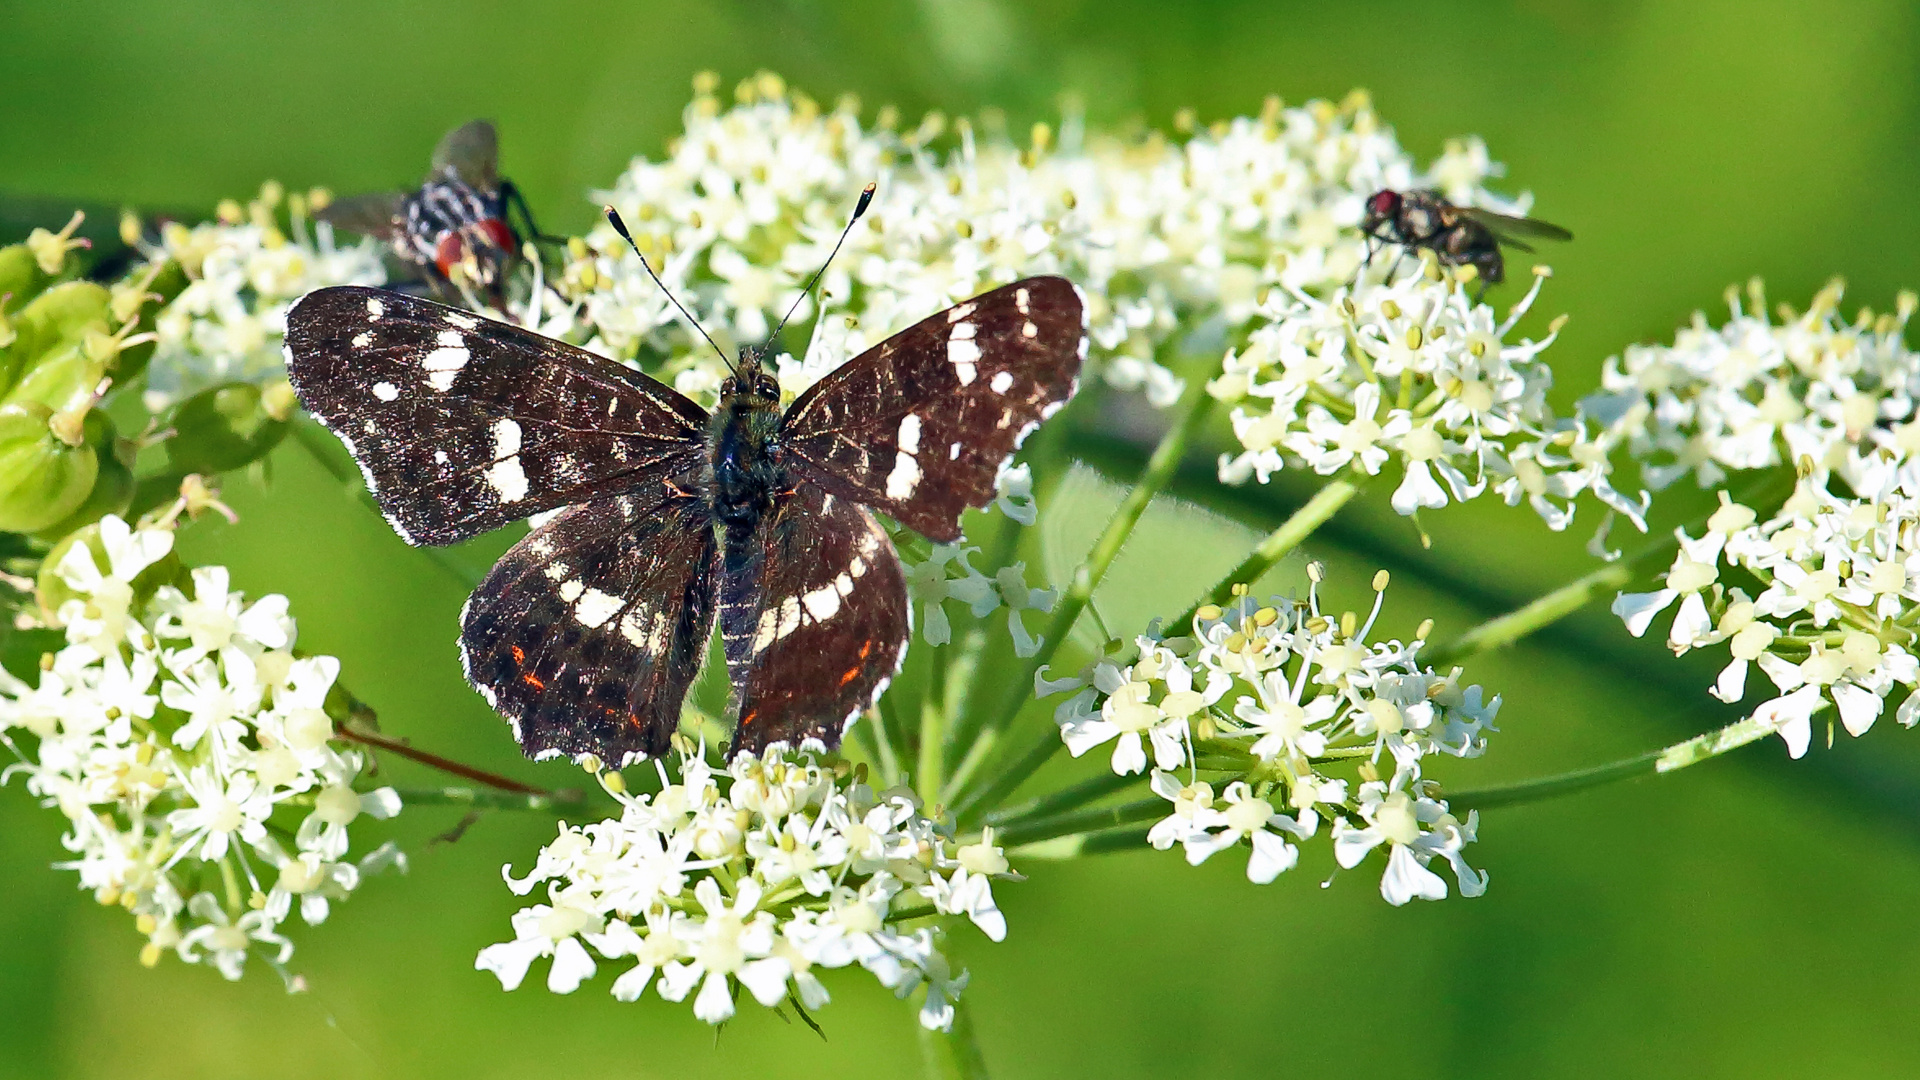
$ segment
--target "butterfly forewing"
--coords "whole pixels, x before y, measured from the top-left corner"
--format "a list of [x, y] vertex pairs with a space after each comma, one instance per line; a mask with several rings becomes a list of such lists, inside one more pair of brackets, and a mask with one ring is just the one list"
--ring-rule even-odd
[[678, 724], [682, 702], [705, 654], [714, 621], [716, 547], [707, 502], [696, 490], [660, 485], [654, 498], [622, 496], [573, 507], [521, 540], [500, 560], [471, 598], [462, 616], [461, 650], [468, 678], [513, 725], [516, 737], [529, 757], [593, 754], [617, 766], [636, 757], [661, 755]]
[[864, 508], [802, 483], [759, 521], [749, 540], [726, 551], [721, 588], [721, 632], [731, 680], [736, 689], [739, 717], [732, 750], [758, 753], [776, 742], [796, 748], [809, 737], [836, 747], [848, 723], [876, 700], [900, 665], [912, 626], [902, 568], [883, 529]]
[[920, 322], [843, 365], [800, 396], [783, 420], [782, 445], [796, 474], [832, 493], [866, 504], [936, 541], [959, 540], [961, 511], [993, 500], [998, 471], [1028, 432], [1072, 396], [1086, 348], [1086, 308], [1078, 289], [1062, 277], [1025, 279], [984, 294]]
[[672, 389], [607, 359], [529, 331], [416, 297], [362, 287], [333, 287], [310, 293], [289, 312], [286, 338], [289, 376], [304, 405], [352, 449], [388, 519], [409, 543], [448, 545], [539, 512], [625, 492], [696, 467], [704, 451], [705, 411]]

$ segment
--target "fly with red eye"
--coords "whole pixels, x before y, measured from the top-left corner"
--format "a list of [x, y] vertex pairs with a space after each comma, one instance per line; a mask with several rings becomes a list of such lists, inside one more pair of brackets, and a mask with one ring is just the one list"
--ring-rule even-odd
[[1431, 251], [1441, 264], [1451, 266], [1472, 265], [1478, 272], [1480, 286], [1475, 298], [1477, 303], [1487, 287], [1505, 281], [1503, 246], [1529, 252], [1534, 250], [1520, 238], [1569, 241], [1573, 235], [1562, 227], [1535, 219], [1501, 214], [1474, 207], [1462, 207], [1448, 201], [1435, 191], [1420, 189], [1402, 192], [1384, 188], [1368, 198], [1360, 230], [1369, 238], [1369, 260], [1373, 253], [1372, 240], [1395, 244], [1407, 249]]
[[498, 308], [504, 305], [506, 277], [518, 255], [523, 234], [511, 220], [516, 212], [528, 238], [543, 239], [516, 185], [497, 174], [498, 138], [491, 122], [475, 120], [448, 133], [435, 149], [428, 175], [415, 191], [374, 193], [339, 199], [318, 212], [318, 218], [337, 227], [387, 240], [396, 259], [407, 266], [439, 296], [455, 300], [462, 286], [477, 292]]

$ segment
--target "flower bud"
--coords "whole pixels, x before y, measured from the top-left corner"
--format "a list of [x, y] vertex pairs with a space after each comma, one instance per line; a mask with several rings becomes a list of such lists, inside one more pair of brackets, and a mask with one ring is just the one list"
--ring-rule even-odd
[[[56, 410], [72, 405], [70, 390], [83, 378], [90, 363], [83, 348], [89, 333], [107, 331], [110, 295], [104, 287], [88, 282], [67, 282], [41, 293], [10, 318], [13, 341], [0, 349], [0, 391], [7, 391], [9, 400], [36, 400]], [[98, 380], [86, 387], [88, 397]]]
[[264, 410], [262, 389], [250, 384], [234, 383], [208, 389], [182, 402], [173, 415], [174, 436], [166, 442], [170, 463], [177, 472], [212, 474], [234, 469], [264, 457], [286, 433], [287, 422], [275, 419]]
[[20, 403], [0, 408], [0, 531], [33, 532], [55, 524], [80, 508], [94, 487], [99, 471], [98, 454], [92, 445], [70, 446], [55, 436], [49, 426], [53, 411], [38, 403]]
[[124, 514], [134, 498], [136, 485], [134, 474], [129, 464], [117, 450], [119, 440], [110, 420], [100, 410], [89, 410], [82, 421], [82, 441], [95, 450], [99, 471], [91, 491], [79, 507], [54, 524], [37, 531], [39, 538], [56, 541], [111, 514]]

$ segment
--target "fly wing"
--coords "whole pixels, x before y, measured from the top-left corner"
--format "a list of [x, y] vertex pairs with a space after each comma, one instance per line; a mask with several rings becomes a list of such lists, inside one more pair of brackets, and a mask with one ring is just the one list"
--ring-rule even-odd
[[1502, 243], [1529, 251], [1533, 250], [1518, 242], [1518, 238], [1543, 239], [1563, 242], [1573, 240], [1572, 234], [1560, 226], [1536, 219], [1502, 214], [1476, 207], [1456, 207], [1458, 211], [1480, 223], [1496, 235]]
[[364, 287], [330, 287], [308, 294], [289, 311], [286, 338], [288, 375], [304, 406], [349, 446], [389, 521], [408, 543], [439, 545], [463, 540], [536, 513], [659, 485], [699, 462], [704, 454], [705, 411], [673, 389], [612, 361], [530, 331], [420, 298]]
[[859, 714], [874, 704], [902, 663], [912, 627], [903, 570], [884, 530], [863, 507], [802, 482], [737, 545], [729, 542], [723, 560], [720, 619], [724, 649], [740, 712], [732, 750], [759, 753], [775, 743], [795, 748], [811, 738], [833, 749]]
[[336, 228], [383, 239], [391, 239], [402, 226], [405, 196], [397, 191], [365, 194], [336, 199], [315, 213], [315, 219], [329, 223]]
[[782, 443], [796, 473], [832, 493], [874, 507], [934, 541], [960, 539], [959, 514], [993, 500], [998, 471], [1032, 429], [1072, 397], [1087, 347], [1085, 305], [1078, 289], [1063, 277], [1038, 277], [1006, 285], [921, 321], [846, 363], [802, 394], [783, 417]]
[[593, 754], [616, 767], [642, 756], [661, 756], [678, 725], [682, 703], [704, 657], [714, 618], [715, 541], [705, 498], [690, 490], [675, 494], [663, 487], [654, 499], [622, 496], [573, 507], [521, 540], [498, 562], [462, 610], [461, 653], [468, 679], [509, 722], [526, 755], [536, 758]]
[[485, 120], [473, 120], [449, 132], [436, 147], [431, 162], [429, 180], [442, 178], [449, 171], [478, 192], [494, 192], [498, 186], [498, 140], [495, 125]]

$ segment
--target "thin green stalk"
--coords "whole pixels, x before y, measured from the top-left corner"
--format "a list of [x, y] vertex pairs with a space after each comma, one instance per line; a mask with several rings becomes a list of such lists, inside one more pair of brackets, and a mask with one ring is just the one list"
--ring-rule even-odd
[[1618, 761], [1542, 778], [1510, 784], [1446, 794], [1450, 806], [1457, 809], [1483, 809], [1537, 802], [1630, 778], [1672, 772], [1712, 759], [1776, 733], [1774, 724], [1749, 716], [1726, 726], [1664, 748]]
[[914, 781], [924, 803], [930, 807], [938, 803], [944, 783], [944, 751], [947, 722], [946, 680], [947, 666], [947, 649], [931, 649], [921, 704], [918, 773]]
[[[1194, 375], [1180, 404], [1180, 417], [1159, 442], [1141, 476], [1116, 511], [1057, 602], [1037, 650], [1004, 676], [1003, 699], [989, 711], [969, 709], [955, 726], [952, 737], [956, 747], [966, 747], [983, 734], [996, 735], [1007, 728], [1032, 698], [1035, 674], [1051, 660], [1090, 601], [1095, 590], [1150, 503], [1173, 476], [1189, 444], [1210, 416], [1215, 399], [1206, 392], [1206, 378]], [[963, 816], [980, 806], [989, 806], [1016, 788], [1045, 758], [1034, 761], [1030, 750], [1017, 760], [1023, 771], [1016, 774], [987, 770], [994, 777], [989, 786], [962, 791], [955, 808], [956, 816]], [[1043, 733], [1052, 749], [1061, 746], [1057, 733], [1049, 724]]]
[[1009, 855], [1021, 861], [1042, 860], [1059, 861], [1100, 854], [1141, 851], [1148, 847], [1149, 827], [1123, 827], [1077, 833], [1031, 844], [1009, 851]]
[[1166, 816], [1169, 805], [1165, 799], [1155, 797], [1111, 806], [1079, 810], [1013, 823], [995, 830], [995, 842], [1004, 847], [1013, 847], [1114, 826], [1134, 824]]
[[582, 812], [590, 809], [585, 792], [579, 789], [564, 789], [551, 792], [514, 792], [472, 787], [449, 786], [441, 788], [395, 788], [403, 805], [450, 805], [474, 808], [566, 813]]
[[[1582, 609], [1599, 595], [1625, 587], [1645, 565], [1666, 560], [1679, 546], [1677, 531], [1652, 540], [1633, 553], [1581, 576], [1512, 611], [1483, 622], [1452, 641], [1423, 650], [1422, 661], [1436, 669], [1510, 644]], [[1778, 475], [1763, 477], [1741, 492], [1734, 500], [1748, 506], [1768, 500], [1782, 482]], [[1698, 535], [1706, 526], [1708, 514], [1683, 527], [1691, 535]]]
[[1232, 600], [1235, 585], [1251, 585], [1294, 550], [1361, 490], [1364, 480], [1339, 478], [1330, 482], [1258, 544], [1248, 556], [1200, 600], [1167, 625], [1172, 633], [1184, 633], [1192, 624], [1196, 612], [1204, 605], [1223, 605]]
[[1029, 819], [1039, 819], [1075, 809], [1143, 782], [1144, 776], [1117, 774], [1109, 771], [1046, 795], [1035, 798], [1018, 805], [990, 812], [983, 817], [986, 824], [997, 826]]
[[946, 1032], [931, 1031], [915, 1022], [919, 1032], [924, 1074], [930, 1080], [987, 1080], [988, 1074], [978, 1043], [967, 1002], [964, 997], [953, 1003], [955, 1014], [950, 1030]]
[[[310, 422], [297, 421], [291, 426], [294, 438], [318, 465], [353, 492], [358, 501], [384, 518], [384, 512], [353, 471], [338, 462], [321, 433], [323, 429]], [[422, 546], [415, 549], [426, 556], [433, 564], [469, 590], [476, 588], [482, 579], [482, 574], [456, 560], [443, 548]]]

